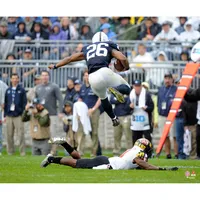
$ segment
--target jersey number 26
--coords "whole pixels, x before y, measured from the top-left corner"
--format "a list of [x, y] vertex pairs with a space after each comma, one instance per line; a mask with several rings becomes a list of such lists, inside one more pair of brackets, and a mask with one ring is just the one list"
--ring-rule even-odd
[[92, 58], [96, 56], [94, 55], [99, 56], [104, 56], [106, 57], [108, 53], [108, 50], [104, 47], [106, 47], [110, 46], [106, 43], [101, 43], [97, 44], [93, 44], [88, 46], [88, 47], [86, 48], [90, 50], [88, 51], [86, 56], [87, 60], [87, 61]]

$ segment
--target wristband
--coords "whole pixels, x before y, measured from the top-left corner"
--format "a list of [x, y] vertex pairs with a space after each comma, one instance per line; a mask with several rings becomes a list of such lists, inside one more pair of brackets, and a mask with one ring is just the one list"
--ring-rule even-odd
[[56, 65], [54, 65], [53, 69], [57, 69]]

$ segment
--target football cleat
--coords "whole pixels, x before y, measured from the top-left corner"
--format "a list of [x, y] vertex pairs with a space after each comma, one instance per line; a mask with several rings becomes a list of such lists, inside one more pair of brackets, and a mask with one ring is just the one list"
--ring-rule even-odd
[[112, 87], [111, 87], [107, 89], [109, 90], [108, 91], [113, 94], [120, 103], [124, 103], [125, 101], [123, 94], [122, 95], [119, 91]]
[[112, 118], [113, 126], [118, 126], [120, 123], [119, 119], [117, 118], [119, 117], [115, 117], [113, 120]]
[[67, 142], [66, 139], [67, 138], [55, 137], [50, 139], [49, 139], [48, 143], [53, 144], [59, 144], [57, 145], [62, 144], [66, 142]]
[[41, 163], [40, 166], [43, 167], [47, 167], [50, 163], [48, 160], [49, 157], [54, 156], [52, 154], [48, 154], [45, 158]]

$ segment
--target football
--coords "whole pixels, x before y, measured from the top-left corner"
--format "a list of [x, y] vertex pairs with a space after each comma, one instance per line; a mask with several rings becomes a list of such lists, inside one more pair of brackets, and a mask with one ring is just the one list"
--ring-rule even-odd
[[120, 60], [117, 60], [114, 62], [114, 66], [117, 71], [120, 72], [124, 70], [124, 66], [122, 64]]

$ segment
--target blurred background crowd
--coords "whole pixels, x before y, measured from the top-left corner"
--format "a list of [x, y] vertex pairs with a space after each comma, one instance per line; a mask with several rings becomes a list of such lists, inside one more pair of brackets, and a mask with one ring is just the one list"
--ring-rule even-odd
[[[155, 148], [158, 144], [159, 139], [182, 73], [186, 63], [190, 61], [190, 52], [192, 47], [200, 38], [200, 17], [0, 17], [0, 97], [1, 101], [0, 122], [0, 154], [4, 144], [7, 149], [7, 154], [12, 155], [15, 151], [15, 144], [19, 145], [19, 150], [22, 157], [26, 152], [25, 145], [31, 145], [33, 155], [57, 154], [57, 147], [49, 145], [47, 141], [51, 137], [66, 137], [70, 144], [79, 151], [82, 156], [89, 147], [91, 156], [101, 155], [105, 149], [112, 149], [113, 155], [120, 155], [122, 149], [130, 148], [138, 138], [145, 137], [153, 142]], [[130, 83], [133, 89], [134, 96], [146, 95], [143, 111], [148, 117], [149, 126], [145, 129], [135, 126], [131, 122], [140, 103], [138, 100], [132, 103], [127, 95], [125, 104], [120, 104], [111, 94], [110, 98], [116, 113], [120, 118], [121, 125], [114, 128], [101, 107], [101, 102], [91, 89], [88, 80], [88, 73], [86, 69], [85, 61], [72, 64], [55, 71], [48, 71], [47, 66], [51, 63], [55, 63], [59, 60], [76, 52], [80, 52], [83, 46], [91, 43], [92, 35], [98, 31], [104, 31], [110, 40], [119, 44], [120, 49], [127, 57], [130, 63], [130, 70], [119, 74]], [[200, 158], [199, 145], [199, 135], [196, 135], [196, 110], [197, 102], [189, 103], [184, 101], [165, 144], [166, 158], [195, 159]], [[191, 90], [199, 87], [199, 71], [192, 83]], [[139, 116], [135, 120], [143, 123], [143, 117]], [[112, 62], [109, 67], [113, 68]], [[173, 148], [174, 154], [170, 153]]]

